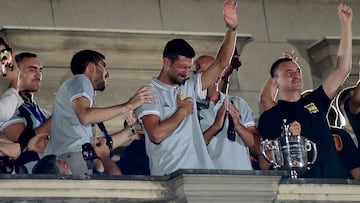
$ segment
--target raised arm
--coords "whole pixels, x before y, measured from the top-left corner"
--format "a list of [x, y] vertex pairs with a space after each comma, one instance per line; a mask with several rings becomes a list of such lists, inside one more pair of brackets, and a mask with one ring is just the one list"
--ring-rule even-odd
[[207, 89], [216, 79], [216, 78], [220, 76], [223, 71], [229, 64], [234, 51], [236, 40], [236, 28], [238, 23], [237, 10], [237, 1], [233, 0], [224, 0], [224, 7], [223, 11], [224, 15], [224, 20], [228, 28], [223, 41], [218, 52], [215, 60], [207, 70], [203, 72], [201, 79], [202, 83], [202, 88]]
[[324, 91], [330, 99], [333, 99], [336, 95], [351, 71], [352, 59], [352, 19], [353, 15], [350, 7], [344, 4], [340, 3], [337, 8], [337, 11], [339, 16], [341, 27], [341, 36], [340, 43], [338, 48], [337, 57], [337, 63], [335, 68], [326, 79], [323, 84]]
[[215, 136], [216, 136], [219, 131], [223, 128], [225, 118], [226, 108], [226, 102], [223, 102], [223, 103], [217, 112], [215, 120], [213, 124], [207, 129], [203, 132], [204, 139], [207, 146], [209, 144], [211, 139]]
[[229, 66], [223, 71], [221, 79], [218, 86], [219, 90], [225, 94], [226, 94], [228, 87], [229, 89], [230, 76], [233, 72], [234, 70], [238, 71], [239, 67], [243, 64], [242, 63], [240, 59], [240, 57], [237, 53], [237, 51], [235, 48], [235, 52], [231, 60], [231, 62]]
[[276, 105], [276, 98], [278, 93], [278, 89], [273, 85], [271, 77], [269, 76], [261, 90], [259, 99], [262, 110], [263, 111], [269, 110], [271, 108]]

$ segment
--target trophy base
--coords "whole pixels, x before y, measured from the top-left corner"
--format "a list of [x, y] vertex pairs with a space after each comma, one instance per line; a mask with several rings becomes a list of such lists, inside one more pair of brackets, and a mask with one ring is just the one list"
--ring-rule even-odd
[[298, 175], [298, 172], [295, 170], [290, 170], [290, 178], [293, 179], [297, 179]]

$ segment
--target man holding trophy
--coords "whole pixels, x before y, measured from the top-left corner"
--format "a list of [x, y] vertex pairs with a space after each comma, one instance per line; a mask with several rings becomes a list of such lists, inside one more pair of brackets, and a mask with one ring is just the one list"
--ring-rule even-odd
[[[258, 128], [263, 140], [267, 139], [274, 140], [281, 136], [285, 126], [296, 121], [301, 125], [301, 131], [300, 135], [309, 140], [317, 145], [317, 159], [309, 170], [298, 176], [308, 178], [347, 178], [346, 172], [336, 152], [330, 130], [326, 118], [326, 114], [330, 105], [331, 100], [336, 96], [343, 83], [351, 71], [352, 55], [352, 33], [351, 29], [352, 17], [352, 9], [348, 6], [340, 3], [337, 9], [341, 25], [341, 37], [337, 55], [337, 61], [336, 66], [325, 80], [323, 84], [305, 97], [301, 97], [301, 90], [303, 86], [303, 77], [301, 69], [297, 63], [290, 58], [281, 58], [274, 62], [270, 70], [272, 83], [279, 91], [282, 97], [275, 106], [265, 112], [260, 116]], [[263, 169], [268, 169], [269, 166], [262, 166]], [[288, 169], [289, 165], [283, 167]], [[283, 122], [286, 118], [286, 123]]]

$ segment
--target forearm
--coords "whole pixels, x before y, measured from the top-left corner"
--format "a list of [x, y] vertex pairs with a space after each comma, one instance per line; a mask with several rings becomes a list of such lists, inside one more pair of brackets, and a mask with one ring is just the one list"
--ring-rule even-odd
[[219, 63], [221, 68], [221, 72], [220, 73], [229, 65], [235, 49], [237, 32], [235, 31], [229, 31], [229, 29], [226, 33], [225, 37], [221, 46], [218, 52], [216, 57], [215, 62]]
[[269, 76], [264, 85], [260, 93], [260, 98], [259, 98], [261, 106], [263, 111], [265, 111], [271, 108], [276, 105], [276, 99], [278, 91], [274, 86], [273, 86], [271, 77]]
[[[258, 156], [258, 161], [260, 169], [265, 170], [269, 170], [271, 168], [272, 164], [271, 164], [266, 160], [262, 154], [261, 154], [259, 155]], [[268, 158], [270, 156], [271, 158], [271, 154], [269, 153], [267, 153]]]
[[333, 99], [337, 94], [340, 88], [350, 73], [351, 72], [352, 54], [352, 43], [351, 28], [351, 24], [344, 24], [343, 26], [342, 24], [341, 37], [337, 55], [337, 63], [335, 68], [326, 79], [323, 85], [324, 90], [327, 95], [330, 99]]
[[221, 129], [221, 125], [220, 127], [215, 124], [213, 124], [213, 125], [203, 132], [203, 134], [206, 145], [208, 145], [213, 137], [216, 136], [216, 135], [219, 131]]
[[160, 143], [165, 139], [171, 135], [179, 126], [184, 119], [186, 118], [187, 114], [182, 111], [178, 109], [172, 116], [164, 120], [160, 121], [159, 121], [158, 125], [154, 126], [155, 125], [150, 125], [148, 126], [144, 123], [145, 128], [148, 133], [150, 140], [155, 143]]
[[36, 134], [45, 133], [50, 133], [51, 129], [51, 120], [52, 116], [50, 117], [47, 119], [46, 119], [44, 123], [38, 127], [34, 129]]
[[[235, 128], [237, 133], [243, 141], [246, 146], [248, 146], [251, 151], [253, 151], [255, 144], [255, 139], [253, 133], [248, 130], [240, 123], [236, 124], [235, 123]], [[256, 153], [258, 152], [253, 152]]]
[[352, 64], [352, 28], [351, 23], [345, 23], [341, 25], [341, 35], [340, 42], [337, 55], [337, 68], [344, 70], [342, 71], [346, 76], [350, 73]]
[[119, 104], [121, 105], [117, 105], [109, 107], [100, 107], [92, 108], [90, 107], [79, 113], [78, 116], [80, 120], [83, 125], [92, 124], [93, 124], [109, 120], [119, 115], [127, 112], [134, 109], [131, 109], [129, 105], [123, 104]]
[[121, 171], [120, 170], [117, 166], [116, 164], [111, 158], [107, 157], [104, 157], [101, 159], [105, 170], [105, 173], [109, 175], [121, 175]]
[[127, 127], [117, 132], [112, 134], [111, 136], [113, 141], [113, 147], [114, 149], [119, 147], [122, 146], [126, 146], [130, 144], [131, 142], [131, 137], [135, 136], [134, 135], [130, 127]]
[[236, 38], [236, 31], [227, 31], [223, 42], [218, 52], [215, 60], [207, 70], [203, 72], [201, 80], [202, 80], [202, 88], [205, 89], [211, 85], [216, 78], [220, 76], [223, 71], [229, 64], [234, 51]]

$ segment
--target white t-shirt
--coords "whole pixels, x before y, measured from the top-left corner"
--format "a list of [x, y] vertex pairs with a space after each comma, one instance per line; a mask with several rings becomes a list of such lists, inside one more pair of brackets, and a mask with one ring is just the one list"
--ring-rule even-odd
[[[224, 125], [221, 131], [217, 132], [219, 133], [211, 139], [207, 147], [209, 153], [217, 169], [240, 170], [252, 170], [252, 165], [251, 165], [249, 149], [244, 143], [241, 138], [236, 131], [235, 141], [232, 141], [227, 138], [227, 132], [229, 123], [227, 118], [225, 120]], [[216, 117], [217, 112], [225, 100], [225, 95], [222, 93], [220, 93], [220, 100], [215, 104], [212, 102], [209, 103], [209, 108], [200, 110], [199, 115], [200, 124], [203, 132], [209, 128], [214, 122]], [[233, 100], [233, 104], [240, 112], [241, 118], [239, 118], [241, 123], [246, 127], [255, 126], [255, 123], [252, 111], [246, 102], [241, 97], [228, 96], [229, 102]]]
[[14, 114], [17, 109], [18, 108], [23, 104], [23, 100], [22, 99], [15, 88], [8, 88], [3, 94], [1, 97], [0, 102], [0, 125], [4, 124], [2, 123], [9, 120]]
[[86, 97], [90, 102], [90, 106], [94, 106], [94, 92], [93, 87], [89, 79], [84, 74], [78, 74], [65, 81], [60, 87], [57, 92], [54, 107], [51, 128], [51, 136], [45, 151], [46, 155], [52, 154], [59, 155], [71, 152], [82, 152], [82, 144], [93, 141], [94, 134], [92, 124], [82, 125], [72, 105], [72, 101], [80, 97]]
[[161, 121], [169, 117], [177, 111], [176, 97], [179, 93], [184, 97], [192, 97], [194, 110], [192, 114], [188, 116], [181, 122], [179, 126], [170, 136], [166, 138], [159, 144], [155, 144], [151, 142], [145, 129], [144, 129], [146, 141], [146, 151], [149, 157], [149, 162], [151, 175], [163, 175], [172, 173], [179, 169], [215, 169], [208, 153], [206, 147], [197, 116], [196, 104], [196, 100], [201, 98], [202, 87], [201, 85], [200, 74], [195, 74], [188, 79], [183, 85], [177, 86], [171, 86], [163, 83], [154, 77], [148, 85], [155, 91], [157, 96], [155, 104], [144, 104], [135, 111], [140, 121], [143, 116], [153, 114], [159, 116]]

